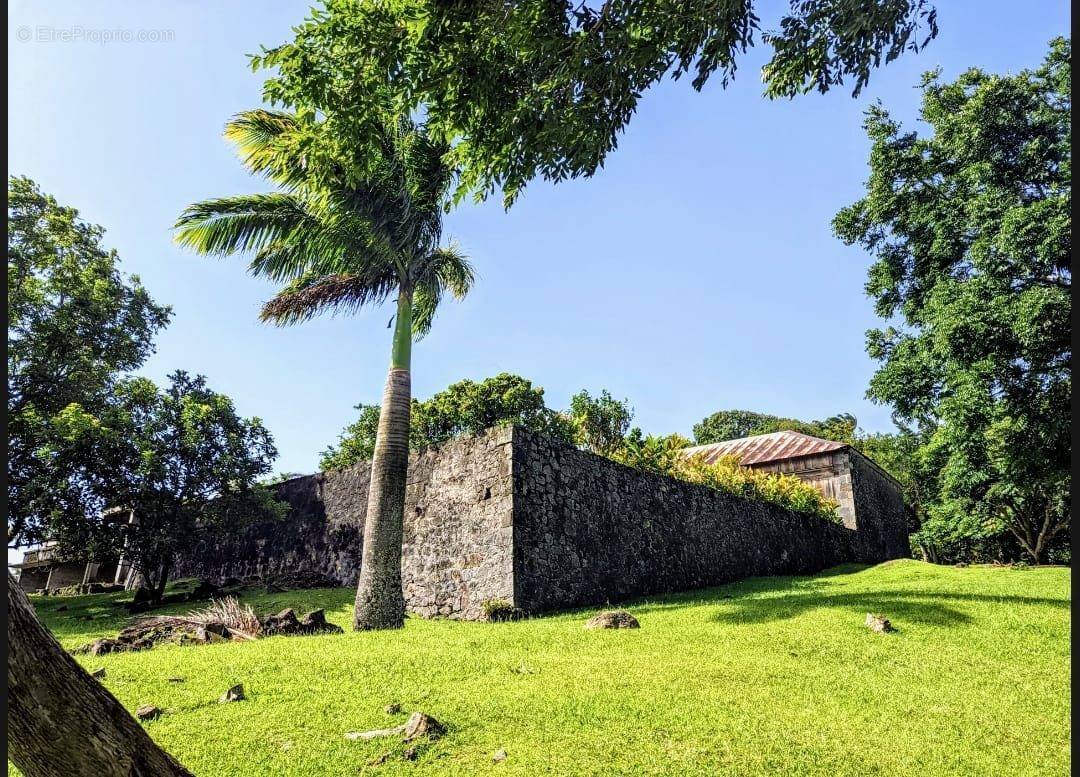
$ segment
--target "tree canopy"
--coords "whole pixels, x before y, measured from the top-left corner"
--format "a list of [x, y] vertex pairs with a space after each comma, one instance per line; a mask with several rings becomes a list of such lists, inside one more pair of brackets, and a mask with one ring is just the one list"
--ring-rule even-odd
[[[614, 399], [606, 389], [595, 397], [583, 390], [574, 395], [567, 410], [561, 411], [547, 407], [543, 388], [520, 376], [508, 373], [501, 373], [480, 381], [465, 379], [423, 401], [413, 399], [410, 417], [410, 448], [417, 450], [463, 436], [474, 435], [494, 426], [516, 425], [593, 452], [608, 455], [621, 446], [634, 413], [627, 402]], [[372, 458], [379, 419], [379, 406], [359, 404], [359, 418], [343, 431], [336, 444], [324, 451], [319, 465], [323, 470], [339, 468]]]
[[818, 421], [805, 421], [746, 410], [725, 410], [716, 412], [693, 426], [695, 444], [702, 445], [750, 436], [790, 430], [830, 440], [851, 444], [856, 437], [857, 419], [849, 413], [843, 413]]
[[575, 442], [583, 448], [602, 455], [610, 455], [622, 446], [630, 426], [634, 412], [626, 400], [616, 400], [605, 388], [595, 399], [585, 389], [571, 397], [568, 414], [573, 430]]
[[117, 253], [102, 246], [103, 228], [82, 222], [76, 209], [60, 205], [28, 178], [12, 176], [8, 187], [8, 515], [7, 538], [9, 545], [39, 542], [48, 523], [55, 515], [80, 515], [86, 510], [86, 483], [81, 480], [79, 455], [59, 432], [73, 412], [92, 415], [102, 412], [121, 373], [138, 368], [153, 350], [153, 336], [170, 320], [170, 308], [155, 303], [137, 277], [121, 274]]
[[[463, 436], [477, 434], [493, 426], [513, 424], [546, 434], [568, 442], [573, 442], [573, 432], [568, 422], [545, 404], [543, 388], [520, 376], [507, 373], [502, 373], [481, 381], [461, 380], [423, 401], [412, 399], [409, 440], [410, 448], [417, 450]], [[325, 450], [319, 463], [322, 469], [333, 469], [372, 459], [379, 418], [379, 406], [361, 403], [355, 407], [360, 411], [358, 419], [346, 428], [336, 444]]]
[[1071, 285], [1071, 42], [1057, 38], [1042, 67], [1012, 75], [994, 75], [973, 68], [947, 83], [934, 71], [923, 78], [921, 115], [930, 132], [904, 131], [883, 106], [870, 108], [865, 125], [872, 143], [866, 197], [839, 212], [833, 224], [840, 239], [863, 247], [875, 257], [866, 288], [885, 324], [868, 332], [868, 353], [882, 364], [870, 382], [869, 398], [892, 406], [898, 425], [911, 428], [923, 438], [915, 454], [936, 482], [922, 539], [944, 545], [962, 538], [1010, 531], [1032, 559], [1039, 562], [1053, 537], [1067, 528], [1070, 519]]
[[937, 34], [936, 12], [926, 0], [796, 0], [773, 28], [763, 30], [753, 2], [606, 0], [602, 3], [540, 0], [441, 2], [434, 0], [324, 0], [295, 31], [294, 40], [265, 50], [252, 58], [253, 67], [275, 71], [264, 87], [265, 99], [309, 115], [321, 115], [359, 163], [378, 154], [374, 146], [355, 148], [354, 142], [371, 136], [366, 126], [380, 116], [422, 112], [430, 131], [449, 146], [450, 165], [461, 170], [457, 197], [471, 192], [481, 199], [500, 187], [507, 207], [535, 175], [553, 181], [595, 174], [614, 147], [646, 90], [664, 78], [689, 76], [698, 91], [717, 73], [724, 86], [734, 77], [739, 57], [760, 38], [774, 52], [762, 75], [768, 97], [789, 97], [850, 82], [856, 96], [867, 83], [872, 69], [908, 50], [918, 50]]
[[256, 482], [268, 472], [277, 453], [271, 436], [258, 418], [239, 418], [231, 399], [208, 388], [206, 378], [178, 371], [169, 376], [169, 385], [163, 391], [147, 378], [132, 378], [118, 382], [111, 402], [98, 419], [69, 412], [66, 419], [69, 438], [85, 450], [84, 459], [100, 462], [109, 477], [95, 493], [94, 509], [69, 521], [55, 521], [49, 529], [62, 550], [113, 556], [123, 553], [160, 596], [174, 557], [203, 531], [235, 527], [281, 514], [267, 490]]

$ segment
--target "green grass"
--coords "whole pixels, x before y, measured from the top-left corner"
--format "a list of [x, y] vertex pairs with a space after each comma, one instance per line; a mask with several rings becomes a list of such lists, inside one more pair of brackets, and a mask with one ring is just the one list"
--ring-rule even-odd
[[[581, 627], [590, 610], [495, 625], [410, 618], [401, 632], [269, 638], [258, 642], [189, 647], [169, 646], [142, 653], [78, 657], [86, 669], [107, 668], [104, 684], [130, 709], [152, 702], [168, 712], [145, 726], [154, 738], [198, 775], [512, 774], [819, 775], [1064, 775], [1070, 771], [1069, 569], [953, 568], [902, 560], [870, 568], [846, 567], [806, 578], [760, 578], [712, 589], [629, 604], [641, 629], [593, 632]], [[34, 601], [40, 614], [68, 649], [114, 632], [126, 622], [111, 604], [123, 594]], [[446, 737], [423, 747], [416, 762], [405, 761], [395, 740], [347, 742], [343, 732], [397, 725], [412, 709], [424, 710], [449, 725]], [[353, 591], [336, 589], [247, 596], [260, 613], [290, 605], [302, 609], [325, 606], [330, 620], [348, 628]], [[866, 611], [885, 613], [899, 631], [874, 636], [863, 625]], [[237, 681], [244, 683], [248, 701], [218, 705], [217, 696]], [[367, 764], [389, 750], [394, 757], [377, 767]], [[388, 716], [383, 707], [399, 702], [405, 712]], [[508, 760], [494, 764], [490, 756], [503, 747]]]

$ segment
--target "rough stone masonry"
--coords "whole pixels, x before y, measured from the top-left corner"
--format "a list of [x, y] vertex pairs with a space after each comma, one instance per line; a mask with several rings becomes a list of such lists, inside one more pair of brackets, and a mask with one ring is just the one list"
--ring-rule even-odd
[[[497, 428], [473, 438], [460, 439], [416, 453], [410, 459], [403, 544], [403, 586], [408, 609], [420, 615], [470, 619], [481, 618], [483, 601], [501, 599], [528, 613], [611, 602], [633, 597], [715, 585], [755, 575], [811, 573], [846, 561], [875, 562], [910, 554], [903, 511], [874, 514], [872, 527], [850, 529], [813, 517], [654, 474], [641, 472], [519, 428]], [[293, 479], [278, 485], [278, 496], [291, 506], [285, 520], [254, 525], [234, 535], [206, 535], [180, 560], [175, 574], [219, 580], [297, 572], [320, 572], [347, 586], [357, 584], [370, 468], [365, 464]]]

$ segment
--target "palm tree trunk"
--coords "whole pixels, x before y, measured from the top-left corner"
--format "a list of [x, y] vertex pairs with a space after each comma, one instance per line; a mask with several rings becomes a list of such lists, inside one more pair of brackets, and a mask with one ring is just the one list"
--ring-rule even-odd
[[8, 736], [9, 756], [25, 777], [129, 777], [133, 775], [152, 775], [164, 777], [191, 777], [190, 773], [156, 745], [143, 728], [99, 682], [93, 679], [67, 654], [39, 621], [26, 595], [8, 573]]
[[404, 504], [408, 463], [411, 390], [410, 364], [411, 360], [412, 318], [411, 293], [403, 290], [399, 294], [391, 363], [383, 396], [372, 464], [363, 542], [362, 560], [354, 613], [354, 629], [359, 630], [401, 628], [404, 624], [405, 605], [402, 591], [401, 568]]

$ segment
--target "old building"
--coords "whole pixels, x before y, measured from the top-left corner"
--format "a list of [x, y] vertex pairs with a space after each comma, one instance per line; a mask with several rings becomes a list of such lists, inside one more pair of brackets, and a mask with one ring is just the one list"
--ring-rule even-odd
[[[114, 557], [94, 560], [65, 558], [58, 554], [56, 544], [52, 542], [26, 550], [21, 562], [8, 565], [22, 589], [30, 593], [40, 591], [49, 592], [77, 587], [87, 592], [115, 586], [133, 587], [137, 577], [129, 560]], [[114, 508], [106, 511], [105, 518], [112, 521], [133, 522], [135, 518], [131, 511]]]
[[38, 591], [50, 591], [77, 586], [89, 588], [92, 584], [105, 585], [112, 585], [120, 582], [121, 572], [120, 564], [115, 559], [100, 561], [72, 560], [60, 558], [57, 554], [55, 546], [48, 545], [26, 551], [21, 562], [8, 565], [15, 573], [20, 587], [29, 594]]
[[687, 448], [684, 453], [689, 456], [700, 455], [709, 463], [727, 455], [737, 458], [740, 465], [755, 470], [793, 475], [837, 502], [844, 525], [853, 530], [868, 522], [905, 522], [907, 514], [900, 484], [888, 473], [850, 445], [823, 439], [792, 431], [781, 431]]

